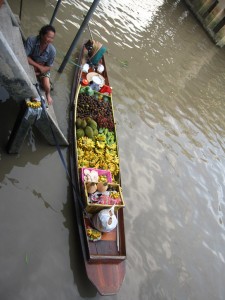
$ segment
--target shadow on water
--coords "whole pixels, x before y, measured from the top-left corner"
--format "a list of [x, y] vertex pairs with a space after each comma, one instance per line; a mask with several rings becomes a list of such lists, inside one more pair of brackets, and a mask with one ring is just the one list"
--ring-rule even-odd
[[[0, 148], [1, 150], [4, 149], [7, 143], [9, 134], [11, 131], [14, 125], [14, 123], [19, 113], [19, 104], [14, 101], [10, 99], [3, 101], [2, 102], [0, 98], [0, 107], [1, 105], [0, 114], [1, 125], [0, 138], [1, 142], [0, 143]], [[7, 123], [6, 120], [6, 115], [7, 117]], [[0, 96], [1, 98], [1, 94]]]
[[95, 288], [92, 284], [88, 279], [86, 273], [82, 252], [79, 235], [76, 219], [75, 208], [74, 201], [73, 203], [72, 187], [68, 187], [67, 198], [67, 202], [63, 206], [62, 213], [65, 219], [64, 224], [65, 228], [69, 231], [69, 248], [70, 264], [72, 272], [73, 272], [74, 282], [77, 287], [81, 297], [95, 297], [97, 292]]
[[[10, 182], [14, 185], [18, 183], [16, 179], [7, 176], [15, 166], [20, 167], [25, 167], [28, 162], [34, 165], [38, 165], [43, 158], [47, 155], [49, 155], [55, 152], [56, 148], [48, 145], [48, 144], [37, 129], [33, 128], [28, 135], [23, 143], [22, 149], [19, 154], [7, 154], [7, 145], [10, 135], [20, 111], [20, 105], [13, 100], [9, 99], [7, 101], [1, 102], [0, 117], [1, 122], [0, 141], [0, 166], [1, 164], [0, 182], [2, 182], [6, 176]], [[74, 282], [78, 289], [81, 296], [84, 297], [95, 297], [97, 292], [94, 287], [88, 279], [86, 273], [80, 243], [77, 225], [76, 221], [75, 208], [73, 200], [71, 187], [68, 187], [67, 202], [63, 206], [62, 213], [65, 219], [64, 226], [69, 230], [69, 248], [70, 264], [74, 279]], [[40, 193], [34, 191], [35, 196], [39, 198], [43, 201], [46, 208], [50, 208], [54, 210], [52, 206], [47, 202], [44, 199]], [[38, 141], [36, 146], [36, 140]]]
[[[36, 128], [32, 128], [29, 132], [22, 145], [20, 153], [16, 154], [8, 154], [7, 149], [7, 145], [12, 131], [19, 115], [21, 110], [20, 104], [13, 100], [9, 99], [7, 101], [0, 103], [1, 108], [0, 111], [0, 118], [1, 122], [0, 124], [1, 128], [0, 135], [0, 164], [1, 166], [0, 181], [4, 180], [5, 175], [10, 173], [11, 169], [15, 166], [24, 167], [28, 162], [37, 166], [41, 160], [46, 156], [55, 152], [55, 147], [50, 146], [38, 131]], [[46, 151], [37, 151], [36, 147], [41, 148], [44, 144]], [[38, 140], [38, 144], [36, 146], [36, 140]]]
[[[5, 177], [13, 186], [17, 186], [19, 182], [18, 179], [13, 178], [9, 175], [14, 167], [25, 167], [28, 163], [33, 165], [38, 166], [45, 156], [48, 156], [56, 152], [56, 148], [48, 145], [48, 144], [39, 131], [35, 128], [33, 128], [26, 138], [19, 154], [8, 154], [6, 149], [10, 134], [18, 116], [20, 111], [20, 105], [13, 100], [9, 99], [7, 101], [1, 102], [0, 117], [1, 122], [0, 141], [0, 164], [1, 168], [0, 177], [0, 182], [4, 182]], [[69, 232], [69, 246], [70, 266], [73, 274], [74, 284], [78, 289], [81, 297], [95, 297], [97, 292], [94, 287], [88, 279], [86, 273], [80, 243], [76, 219], [75, 208], [73, 200], [71, 187], [68, 185], [67, 202], [63, 204], [62, 215], [64, 216], [65, 220], [63, 224]], [[46, 208], [50, 208], [54, 211], [57, 212], [51, 204], [47, 202], [40, 192], [33, 190], [33, 195], [42, 201]]]

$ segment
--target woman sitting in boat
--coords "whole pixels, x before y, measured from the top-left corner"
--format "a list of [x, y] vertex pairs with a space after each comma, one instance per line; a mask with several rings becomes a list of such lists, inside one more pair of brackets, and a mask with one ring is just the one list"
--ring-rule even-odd
[[88, 53], [88, 58], [87, 63], [91, 65], [92, 66], [97, 66], [98, 64], [101, 60], [103, 56], [107, 49], [103, 46], [100, 42], [96, 41], [89, 40], [89, 41], [85, 43], [85, 48], [87, 49]]

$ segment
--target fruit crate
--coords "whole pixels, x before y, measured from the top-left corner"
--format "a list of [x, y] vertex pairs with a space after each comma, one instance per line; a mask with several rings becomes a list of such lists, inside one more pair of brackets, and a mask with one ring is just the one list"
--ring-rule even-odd
[[97, 172], [98, 174], [98, 176], [106, 176], [107, 181], [108, 183], [112, 183], [112, 176], [110, 171], [109, 170], [105, 170], [92, 168], [82, 168], [80, 169], [82, 184], [84, 184], [84, 175], [85, 177], [84, 171], [86, 170], [93, 171], [93, 170]]
[[[112, 204], [108, 204], [106, 203], [102, 204], [91, 202], [90, 197], [90, 196], [87, 191], [86, 184], [84, 186], [84, 192], [85, 208], [87, 212], [93, 214], [98, 212], [103, 209], [109, 208], [113, 206], [113, 202]], [[109, 183], [108, 186], [108, 190], [111, 189], [115, 190], [114, 191], [119, 193], [119, 197], [116, 199], [111, 198], [111, 197], [106, 195], [103, 193], [97, 192], [91, 195], [97, 194], [96, 193], [101, 194], [104, 196], [104, 201], [108, 202], [112, 200], [109, 199], [115, 200], [115, 203], [119, 201], [120, 199], [120, 203], [119, 204], [115, 204], [115, 211], [118, 211], [120, 208], [125, 207], [125, 203], [124, 202], [121, 188], [119, 184], [113, 183]], [[108, 200], [107, 198], [108, 196]]]

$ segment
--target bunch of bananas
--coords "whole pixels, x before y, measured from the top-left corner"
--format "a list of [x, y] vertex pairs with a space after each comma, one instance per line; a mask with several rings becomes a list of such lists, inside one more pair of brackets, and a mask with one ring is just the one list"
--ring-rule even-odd
[[108, 182], [107, 177], [106, 175], [100, 175], [99, 178], [99, 182]]
[[102, 134], [104, 133], [99, 133], [99, 134], [95, 136], [95, 140], [102, 142], [105, 142], [106, 140], [106, 135]]
[[110, 193], [110, 197], [114, 199], [116, 199], [120, 197], [120, 193], [115, 191], [111, 191]]
[[79, 168], [83, 167], [101, 169], [106, 170], [110, 170], [114, 181], [116, 181], [115, 177], [119, 172], [119, 160], [117, 152], [117, 145], [115, 141], [112, 145], [108, 145], [106, 141], [103, 137], [98, 135], [95, 141], [86, 137], [79, 138], [77, 142], [78, 164]]
[[41, 107], [41, 102], [39, 101], [26, 101], [26, 105], [31, 108], [36, 109]]
[[80, 138], [79, 137], [77, 144], [78, 144], [78, 148], [81, 148], [83, 150], [90, 150], [88, 151], [92, 150], [95, 146], [95, 144], [93, 140], [85, 136]]
[[101, 232], [100, 232], [97, 230], [90, 228], [88, 228], [87, 231], [87, 235], [89, 239], [89, 240], [93, 241], [97, 241], [100, 240], [102, 235]]

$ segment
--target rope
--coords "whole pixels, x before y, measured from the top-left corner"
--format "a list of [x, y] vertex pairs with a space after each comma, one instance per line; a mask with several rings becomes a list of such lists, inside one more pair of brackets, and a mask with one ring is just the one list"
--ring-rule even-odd
[[[71, 60], [69, 58], [68, 62], [71, 64], [80, 68], [82, 68], [82, 66], [77, 64]], [[59, 53], [61, 57], [65, 57], [65, 53], [62, 51], [58, 49], [57, 48], [57, 53]]]
[[70, 175], [69, 171], [61, 150], [58, 142], [54, 132], [48, 115], [46, 112], [46, 106], [42, 94], [41, 96], [40, 88], [38, 83], [34, 84], [40, 97], [41, 101], [41, 105], [44, 111], [48, 121], [56, 146], [58, 152], [62, 163], [64, 167], [66, 173], [72, 186], [74, 192], [78, 201], [79, 205], [80, 205], [82, 210], [85, 214], [85, 215], [89, 220], [92, 226], [94, 226], [93, 225], [92, 221], [85, 208], [83, 203], [78, 194], [77, 188], [75, 186]]

